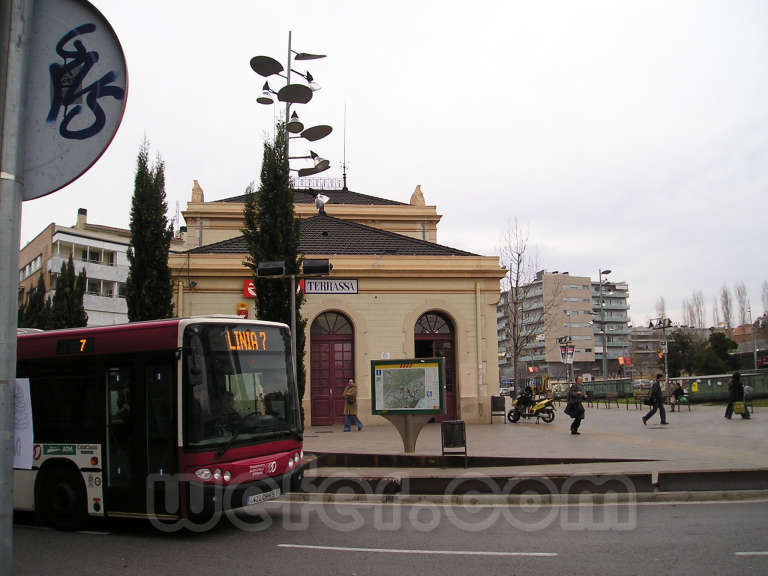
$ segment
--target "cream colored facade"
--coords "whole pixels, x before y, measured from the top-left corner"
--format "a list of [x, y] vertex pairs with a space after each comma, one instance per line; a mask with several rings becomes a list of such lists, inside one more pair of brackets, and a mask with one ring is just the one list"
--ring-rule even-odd
[[[414, 328], [420, 317], [428, 312], [437, 312], [448, 318], [453, 326], [453, 337], [457, 412], [454, 416], [469, 422], [488, 422], [491, 395], [498, 394], [496, 307], [499, 298], [499, 282], [504, 273], [496, 256], [462, 255], [437, 256], [352, 254], [313, 254], [311, 258], [329, 258], [333, 266], [331, 278], [358, 280], [357, 294], [307, 294], [300, 314], [307, 319], [305, 362], [307, 378], [304, 406], [308, 421], [311, 417], [310, 376], [311, 325], [320, 314], [331, 311], [342, 313], [353, 326], [354, 375], [359, 387], [359, 415], [364, 424], [386, 424], [382, 417], [371, 415], [370, 360], [414, 358]], [[176, 311], [179, 316], [216, 313], [235, 314], [239, 305], [248, 304], [251, 318], [254, 311], [252, 301], [244, 298], [243, 284], [252, 274], [244, 264], [246, 254], [197, 253], [179, 252], [170, 254], [169, 263], [174, 282]], [[329, 204], [324, 208], [329, 216], [435, 243], [439, 218], [435, 207], [424, 204], [421, 192], [417, 187], [409, 204], [353, 205]], [[241, 236], [243, 203], [230, 202], [206, 202], [200, 185], [196, 181], [191, 200], [183, 214], [188, 227], [183, 246], [191, 248]], [[317, 209], [312, 204], [296, 204], [297, 217], [305, 218], [317, 215]]]

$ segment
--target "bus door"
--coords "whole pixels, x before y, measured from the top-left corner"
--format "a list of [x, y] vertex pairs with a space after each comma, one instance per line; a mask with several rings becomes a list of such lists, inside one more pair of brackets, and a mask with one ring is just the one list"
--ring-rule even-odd
[[143, 507], [142, 496], [143, 474], [141, 469], [141, 429], [139, 416], [141, 409], [137, 404], [142, 394], [134, 375], [133, 365], [127, 364], [117, 365], [105, 364], [106, 386], [106, 416], [105, 505], [108, 512], [140, 513]]
[[138, 514], [157, 513], [178, 513], [172, 502], [178, 498], [167, 499], [166, 488], [173, 488], [173, 484], [165, 485], [165, 478], [171, 479], [177, 470], [176, 457], [175, 392], [172, 363], [160, 362], [143, 364], [105, 366], [107, 393], [107, 455], [106, 486], [107, 508], [110, 512]]
[[157, 362], [144, 365], [144, 380], [146, 387], [147, 408], [146, 412], [147, 452], [147, 472], [149, 476], [146, 490], [152, 490], [153, 500], [147, 503], [147, 509], [158, 514], [176, 514], [180, 512], [178, 508], [179, 500], [178, 485], [174, 478], [177, 471], [177, 453], [176, 398], [172, 364], [168, 362]]

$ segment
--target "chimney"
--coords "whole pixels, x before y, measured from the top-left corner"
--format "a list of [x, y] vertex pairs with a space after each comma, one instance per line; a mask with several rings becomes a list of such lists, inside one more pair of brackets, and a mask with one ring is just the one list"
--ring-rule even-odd
[[87, 223], [87, 209], [83, 208], [79, 208], [77, 215], [77, 221], [75, 227], [77, 229], [84, 229]]

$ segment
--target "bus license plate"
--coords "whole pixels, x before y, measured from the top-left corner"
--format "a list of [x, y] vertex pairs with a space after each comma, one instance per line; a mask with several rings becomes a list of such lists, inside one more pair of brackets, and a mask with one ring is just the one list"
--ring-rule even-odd
[[281, 494], [280, 487], [270, 491], [252, 495], [248, 496], [247, 505], [252, 505], [257, 504], [273, 499], [278, 498]]

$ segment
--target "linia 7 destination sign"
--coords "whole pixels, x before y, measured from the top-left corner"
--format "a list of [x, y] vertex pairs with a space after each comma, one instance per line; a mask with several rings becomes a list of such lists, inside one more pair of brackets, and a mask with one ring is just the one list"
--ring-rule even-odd
[[427, 358], [425, 359], [381, 360], [371, 361], [372, 403], [372, 414], [440, 414], [444, 412], [444, 375], [442, 358]]

